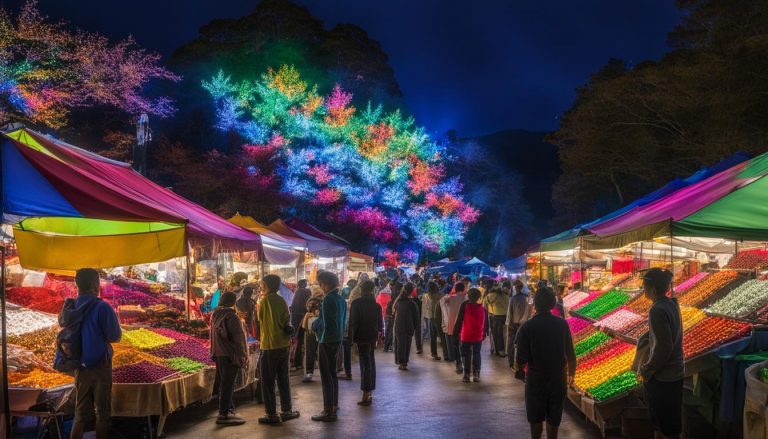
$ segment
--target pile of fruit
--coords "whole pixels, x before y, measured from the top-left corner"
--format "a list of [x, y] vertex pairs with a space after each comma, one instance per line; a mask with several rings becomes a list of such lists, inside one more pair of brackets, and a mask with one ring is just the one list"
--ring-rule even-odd
[[701, 354], [709, 351], [723, 344], [748, 335], [752, 327], [748, 324], [728, 319], [717, 317], [706, 317], [684, 334], [683, 339], [684, 356], [686, 360], [693, 358]]
[[760, 269], [768, 266], [768, 250], [759, 249], [757, 250], [750, 250], [737, 253], [729, 262], [726, 267], [734, 269]]
[[738, 272], [728, 270], [718, 272], [706, 277], [695, 285], [679, 296], [678, 299], [680, 305], [695, 306], [699, 306], [705, 302], [718, 291], [726, 286], [738, 278]]

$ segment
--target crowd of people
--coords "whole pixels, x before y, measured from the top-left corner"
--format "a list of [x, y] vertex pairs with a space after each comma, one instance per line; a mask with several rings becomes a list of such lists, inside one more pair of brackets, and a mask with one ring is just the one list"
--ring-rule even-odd
[[[460, 277], [405, 275], [368, 277], [364, 274], [341, 287], [337, 274], [323, 270], [316, 275], [316, 286], [311, 290], [306, 280], [299, 281], [290, 306], [279, 292], [282, 284], [279, 276], [266, 274], [258, 284], [222, 293], [212, 314], [210, 330], [211, 353], [216, 365], [216, 389], [219, 413], [215, 423], [222, 425], [241, 425], [247, 421], [236, 413], [233, 397], [237, 375], [248, 367], [248, 335], [260, 340], [258, 373], [265, 414], [257, 422], [274, 425], [300, 417], [291, 400], [290, 369], [303, 372], [303, 382], [313, 382], [316, 366], [320, 376], [323, 400], [322, 410], [310, 419], [320, 422], [336, 422], [339, 408], [339, 380], [352, 380], [352, 354], [354, 345], [359, 359], [361, 406], [371, 406], [376, 385], [375, 351], [393, 352], [394, 361], [401, 372], [408, 372], [413, 343], [417, 354], [423, 354], [423, 341], [428, 340], [432, 361], [450, 363], [464, 383], [479, 383], [481, 378], [483, 341], [489, 337], [490, 354], [506, 358], [515, 376], [525, 382], [525, 405], [533, 439], [541, 437], [546, 426], [547, 438], [557, 437], [567, 390], [576, 373], [576, 357], [562, 299], [568, 289], [559, 287], [556, 294], [543, 280], [532, 289], [521, 280]], [[683, 366], [681, 321], [677, 301], [668, 297], [672, 276], [667, 270], [651, 269], [644, 276], [644, 292], [653, 302], [649, 318], [650, 332], [640, 340], [636, 362], [638, 377], [644, 382], [652, 420], [660, 437], [680, 437], [682, 422], [682, 386]], [[113, 309], [99, 301], [98, 272], [86, 269], [77, 273], [79, 296], [75, 309], [84, 312], [85, 305], [94, 302], [99, 314], [81, 316], [84, 360], [76, 373], [76, 400], [75, 437], [81, 436], [87, 425], [97, 425], [97, 437], [104, 437], [109, 420], [108, 389], [111, 385], [111, 343], [121, 338]], [[100, 352], [98, 360], [85, 358], [85, 353]], [[281, 398], [278, 412], [276, 395]]]

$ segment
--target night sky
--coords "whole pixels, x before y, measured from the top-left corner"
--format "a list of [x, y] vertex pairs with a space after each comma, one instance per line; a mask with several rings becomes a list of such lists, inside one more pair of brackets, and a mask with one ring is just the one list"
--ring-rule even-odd
[[[577, 88], [612, 56], [637, 63], [649, 59], [659, 59], [667, 49], [666, 36], [682, 17], [672, 0], [637, 0], [632, 2], [611, 0], [541, 0], [487, 0], [476, 2], [448, 0], [297, 0], [329, 26], [342, 22], [357, 24], [382, 43], [406, 97], [408, 110], [414, 114], [419, 124], [436, 134], [455, 127], [463, 135], [479, 135], [510, 128], [553, 130], [557, 128], [559, 115], [571, 105]], [[257, 2], [253, 0], [39, 0], [40, 9], [53, 18], [64, 19], [79, 27], [119, 39], [131, 34], [143, 46], [167, 56], [178, 46], [194, 38], [198, 28], [214, 18], [235, 18], [249, 13]], [[0, 0], [0, 4], [16, 9], [22, 0]]]

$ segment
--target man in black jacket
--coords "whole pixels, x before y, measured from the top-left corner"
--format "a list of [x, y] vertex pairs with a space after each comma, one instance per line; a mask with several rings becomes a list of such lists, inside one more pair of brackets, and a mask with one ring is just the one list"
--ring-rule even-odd
[[376, 380], [376, 371], [374, 353], [377, 341], [384, 328], [381, 307], [375, 300], [373, 293], [375, 285], [372, 281], [368, 280], [360, 284], [361, 298], [351, 303], [349, 325], [349, 336], [353, 343], [357, 344], [360, 361], [362, 399], [358, 404], [365, 406], [371, 405], [372, 400], [372, 392], [375, 388]]
[[297, 289], [290, 307], [291, 323], [294, 328], [297, 328], [296, 338], [296, 342], [293, 355], [293, 365], [295, 370], [300, 370], [303, 364], [304, 332], [305, 330], [301, 324], [307, 311], [307, 302], [311, 296], [311, 292], [307, 287], [307, 279], [298, 280]]

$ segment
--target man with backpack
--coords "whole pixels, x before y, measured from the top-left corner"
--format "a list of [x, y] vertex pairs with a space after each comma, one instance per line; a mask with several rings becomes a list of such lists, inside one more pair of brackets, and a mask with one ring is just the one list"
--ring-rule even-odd
[[[57, 356], [55, 365], [58, 370], [67, 369], [66, 363], [71, 362], [79, 353], [79, 365], [74, 369], [76, 400], [74, 421], [70, 438], [80, 439], [85, 431], [91, 431], [95, 424], [96, 439], [107, 439], [111, 421], [112, 351], [111, 344], [121, 340], [121, 331], [116, 314], [110, 305], [100, 299], [100, 282], [98, 270], [90, 268], [84, 268], [77, 271], [75, 279], [78, 290], [78, 299], [66, 304], [60, 317], [62, 331], [57, 340]], [[78, 332], [81, 346], [76, 346], [77, 340], [66, 341], [67, 335], [74, 335], [75, 339]]]

